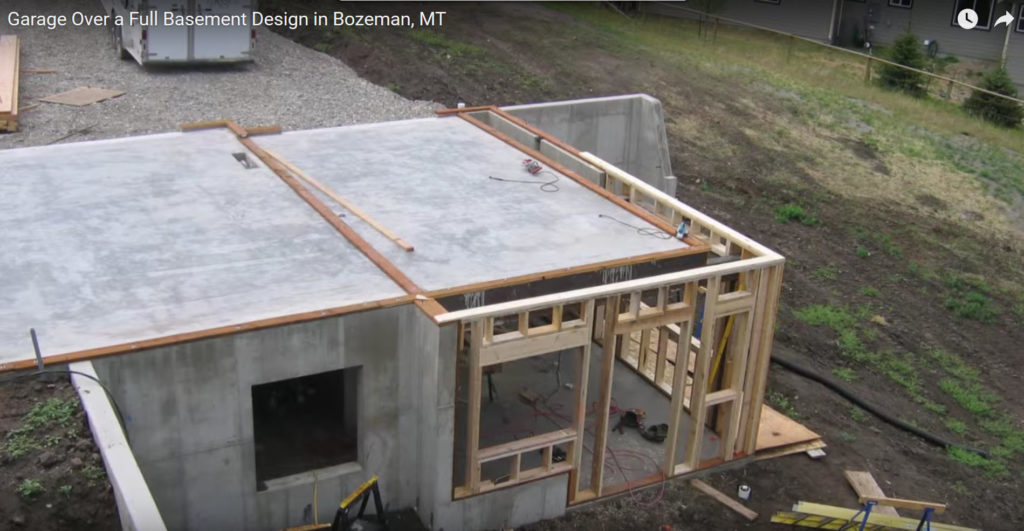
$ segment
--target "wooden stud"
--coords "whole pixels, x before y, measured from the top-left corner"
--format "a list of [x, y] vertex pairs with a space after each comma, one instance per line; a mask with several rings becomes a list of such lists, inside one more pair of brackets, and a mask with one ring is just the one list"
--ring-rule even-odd
[[752, 455], [756, 449], [757, 433], [760, 421], [760, 412], [765, 391], [774, 337], [775, 327], [782, 281], [783, 265], [778, 265], [761, 271], [761, 282], [766, 283], [766, 296], [764, 302], [755, 312], [764, 318], [758, 335], [754, 339], [758, 344], [756, 355], [752, 355], [755, 362], [754, 371], [749, 372], [747, 388], [744, 393], [745, 399], [749, 399], [749, 404], [745, 405], [744, 440], [744, 451]]
[[657, 359], [655, 368], [654, 379], [655, 386], [660, 386], [664, 381], [665, 372], [667, 363], [668, 340], [669, 332], [666, 326], [657, 327], [658, 337], [656, 351]]
[[[573, 413], [573, 424], [576, 431], [577, 438], [572, 447], [572, 469], [569, 480], [569, 501], [575, 500], [579, 491], [581, 470], [586, 432], [585, 428], [589, 377], [589, 371], [591, 355], [591, 340], [580, 348], [577, 362], [575, 384], [575, 405]], [[588, 312], [591, 316], [595, 300], [589, 300], [586, 305], [592, 310]], [[593, 324], [588, 319], [588, 324]]]
[[686, 337], [692, 337], [694, 320], [692, 318], [679, 324], [680, 333], [676, 343], [676, 360], [673, 372], [673, 377], [670, 407], [669, 428], [669, 434], [666, 444], [666, 451], [663, 472], [668, 476], [676, 475], [676, 455], [678, 455], [678, 439], [686, 395], [686, 380], [688, 372], [689, 349]]
[[467, 430], [466, 449], [466, 473], [465, 486], [472, 492], [479, 491], [480, 481], [479, 445], [482, 385], [481, 349], [482, 342], [483, 324], [482, 320], [475, 320], [470, 325], [470, 342], [468, 370]]
[[707, 381], [709, 374], [711, 357], [714, 349], [717, 317], [715, 310], [715, 305], [721, 285], [721, 277], [717, 276], [708, 280], [700, 338], [701, 344], [695, 365], [692, 390], [690, 401], [691, 422], [689, 428], [686, 452], [685, 463], [689, 468], [696, 469], [700, 461], [707, 410], [704, 406], [707, 393]]
[[617, 339], [615, 327], [620, 301], [620, 296], [611, 296], [605, 301], [605, 323], [602, 352], [602, 363], [598, 405], [596, 409], [595, 443], [593, 449], [593, 461], [590, 487], [600, 496], [602, 491], [605, 454], [609, 427], [609, 412], [611, 404], [611, 391]]
[[517, 452], [512, 458], [509, 476], [509, 480], [511, 483], [515, 483], [519, 481], [519, 477], [521, 468], [521, 460], [522, 454]]

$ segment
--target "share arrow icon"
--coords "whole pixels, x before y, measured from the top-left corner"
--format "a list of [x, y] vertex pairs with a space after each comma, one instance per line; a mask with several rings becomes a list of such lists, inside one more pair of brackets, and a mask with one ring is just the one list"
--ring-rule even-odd
[[1014, 17], [1008, 10], [1005, 14], [997, 19], [994, 26], [997, 26], [1005, 23], [1009, 27], [1014, 20]]

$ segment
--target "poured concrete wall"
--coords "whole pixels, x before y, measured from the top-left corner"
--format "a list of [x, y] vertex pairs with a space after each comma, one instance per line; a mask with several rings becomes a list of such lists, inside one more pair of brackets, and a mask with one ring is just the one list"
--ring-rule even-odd
[[565, 475], [459, 501], [452, 501], [456, 342], [456, 326], [438, 327], [416, 307], [408, 305], [213, 338], [93, 361], [97, 372], [121, 405], [134, 454], [169, 529], [278, 529], [302, 524], [305, 508], [313, 502], [313, 473], [290, 476], [288, 481], [275, 480], [268, 490], [257, 492], [251, 386], [359, 365], [358, 462], [318, 470], [319, 522], [330, 522], [339, 501], [376, 473], [387, 510], [415, 508], [426, 526], [436, 530], [496, 528], [523, 524], [564, 514], [567, 489]]
[[95, 361], [96, 370], [111, 389], [124, 411], [132, 448], [169, 529], [278, 529], [303, 523], [303, 513], [313, 496], [313, 476], [293, 477], [292, 483], [257, 492], [251, 390], [253, 385], [361, 365], [358, 410], [358, 463], [319, 472], [319, 521], [330, 521], [340, 500], [373, 474], [379, 475], [384, 502], [391, 508], [412, 507], [416, 501], [417, 410], [416, 359], [436, 356], [436, 352], [397, 332], [419, 311], [412, 305], [349, 315], [214, 338]]
[[[672, 175], [671, 164], [661, 102], [646, 94], [630, 95], [503, 107], [504, 110], [580, 150], [589, 152], [642, 179], [652, 185], [664, 190], [664, 177]], [[669, 193], [674, 196], [674, 187]]]

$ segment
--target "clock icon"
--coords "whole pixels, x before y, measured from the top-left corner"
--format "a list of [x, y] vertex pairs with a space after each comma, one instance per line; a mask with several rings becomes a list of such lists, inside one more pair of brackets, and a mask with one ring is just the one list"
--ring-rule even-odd
[[957, 19], [957, 23], [962, 29], [971, 30], [977, 26], [979, 18], [977, 13], [972, 9], [963, 9], [958, 14]]

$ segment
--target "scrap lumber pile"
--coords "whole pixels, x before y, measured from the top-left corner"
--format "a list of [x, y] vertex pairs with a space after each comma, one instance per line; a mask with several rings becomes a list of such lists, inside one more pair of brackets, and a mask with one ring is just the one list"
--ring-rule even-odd
[[19, 39], [15, 36], [6, 35], [0, 37], [0, 131], [13, 132], [18, 129], [18, 98], [19, 76]]

